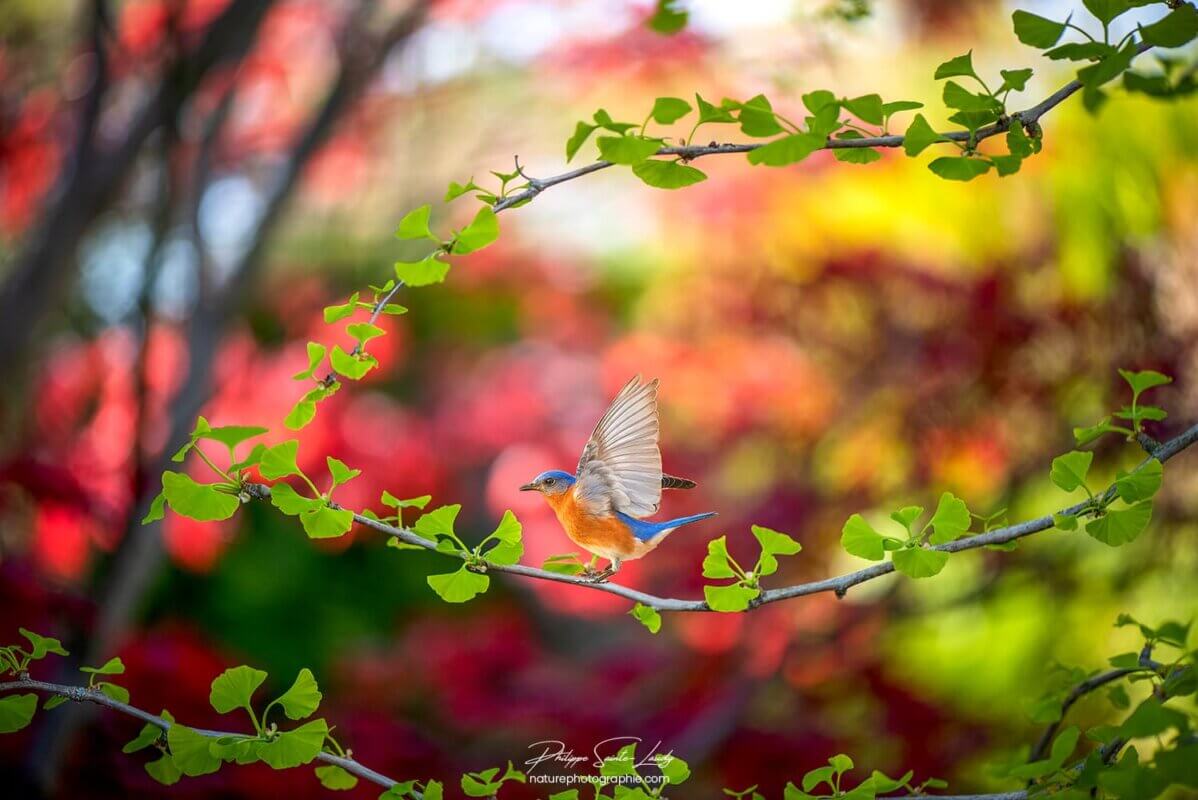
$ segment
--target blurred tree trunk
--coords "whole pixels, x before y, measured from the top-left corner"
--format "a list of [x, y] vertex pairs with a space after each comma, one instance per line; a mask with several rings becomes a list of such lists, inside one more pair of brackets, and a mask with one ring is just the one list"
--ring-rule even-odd
[[104, 42], [108, 16], [104, 0], [94, 0], [90, 38], [97, 66], [91, 88], [84, 100], [78, 137], [38, 223], [31, 232], [0, 289], [0, 351], [12, 358], [28, 359], [38, 324], [50, 310], [61, 305], [76, 273], [76, 254], [80, 241], [94, 220], [117, 196], [152, 134], [174, 119], [202, 81], [216, 67], [239, 62], [255, 38], [272, 0], [233, 0], [211, 24], [199, 44], [189, 51], [184, 47], [167, 70], [152, 97], [139, 112], [121, 140], [108, 146], [98, 140], [99, 120], [108, 86], [107, 49]]
[[[135, 497], [120, 543], [99, 580], [96, 621], [88, 638], [73, 643], [84, 664], [105, 660], [119, 646], [137, 612], [142, 597], [162, 567], [164, 555], [160, 524], [139, 525], [159, 487], [159, 475], [168, 466], [174, 443], [184, 438], [211, 392], [212, 366], [223, 334], [243, 302], [262, 263], [264, 252], [307, 165], [328, 139], [382, 66], [388, 53], [408, 39], [419, 27], [427, 10], [428, 0], [418, 0], [374, 31], [375, 4], [363, 2], [349, 14], [339, 41], [340, 68], [322, 101], [284, 156], [283, 164], [267, 188], [263, 213], [243, 254], [232, 264], [222, 285], [205, 287], [188, 325], [188, 371], [183, 384], [171, 403], [171, 429], [166, 448], [137, 467]], [[40, 791], [50, 793], [70, 742], [94, 709], [72, 705], [45, 726], [30, 759]], [[206, 250], [196, 224], [197, 208], [207, 186], [211, 159], [235, 96], [231, 87], [212, 115], [191, 176], [191, 187], [169, 193], [176, 207], [181, 197], [189, 198], [188, 218], [193, 243], [204, 262]], [[64, 292], [74, 272], [73, 252], [91, 220], [106, 204], [97, 201], [86, 209], [70, 208], [90, 214], [86, 222], [75, 220], [74, 241], [55, 250], [61, 260], [57, 277], [40, 276], [38, 290], [45, 295]], [[14, 336], [15, 347], [29, 343], [29, 327], [19, 330], [10, 326], [0, 331], [0, 337]], [[5, 298], [16, 303], [18, 272], [5, 288]], [[54, 303], [46, 302], [41, 309], [26, 309], [26, 315], [44, 314]], [[180, 215], [179, 208], [158, 211], [170, 220]], [[237, 58], [245, 55], [251, 43], [247, 38], [237, 50]], [[169, 170], [169, 146], [162, 156], [162, 169]], [[108, 190], [115, 194], [120, 182], [112, 178]], [[162, 119], [172, 119], [178, 104]]]

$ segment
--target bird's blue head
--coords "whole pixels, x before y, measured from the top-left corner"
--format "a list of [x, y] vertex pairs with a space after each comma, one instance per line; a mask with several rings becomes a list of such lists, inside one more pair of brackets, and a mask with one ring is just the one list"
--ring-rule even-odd
[[541, 473], [530, 482], [520, 487], [520, 491], [537, 491], [548, 496], [560, 495], [568, 490], [575, 482], [575, 477], [570, 473], [560, 470], [552, 470]]

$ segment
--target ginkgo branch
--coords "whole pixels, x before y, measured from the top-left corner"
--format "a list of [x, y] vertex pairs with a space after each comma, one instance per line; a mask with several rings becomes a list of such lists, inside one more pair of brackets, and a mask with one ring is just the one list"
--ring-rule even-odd
[[[713, 611], [706, 601], [660, 597], [618, 584], [558, 573], [522, 564], [504, 565], [485, 562], [475, 568], [531, 578], [569, 584], [622, 597], [660, 611], [705, 612]], [[784, 600], [831, 591], [842, 598], [850, 588], [896, 571], [893, 562], [887, 561], [832, 578], [765, 590], [750, 602], [749, 609]], [[1092, 507], [1092, 500], [1087, 500], [1061, 510], [1057, 513], [961, 538], [930, 548], [952, 553], [1011, 542], [1054, 527], [1054, 516], [1081, 514]], [[438, 549], [437, 543], [408, 528], [395, 526], [354, 512], [354, 521], [408, 544], [468, 560], [469, 553], [448, 553]], [[1145, 463], [1153, 457], [1163, 463], [1198, 441], [1198, 423], [1153, 449]], [[262, 484], [246, 484], [245, 489], [250, 496], [262, 499], [270, 498], [270, 487]], [[1115, 497], [1117, 490], [1113, 482], [1099, 497], [1104, 503]]]
[[1072, 689], [1062, 702], [1059, 717], [1047, 726], [1040, 738], [1030, 751], [1028, 762], [1034, 762], [1045, 757], [1054, 738], [1070, 708], [1082, 697], [1102, 687], [1135, 673], [1158, 668], [1160, 665], [1151, 660], [1151, 644], [1146, 644], [1140, 654], [1140, 666], [1114, 669], [1094, 675], [1079, 683]]
[[[1083, 84], [1075, 78], [1035, 105], [1021, 111], [1014, 112], [972, 133], [967, 130], [954, 130], [938, 134], [941, 142], [963, 143], [976, 142], [1007, 132], [1015, 122], [1025, 126], [1033, 126], [1048, 112], [1083, 88]], [[527, 203], [549, 188], [616, 165], [610, 161], [599, 160], [582, 167], [553, 176], [532, 181], [522, 191], [497, 199], [493, 206], [495, 213]], [[752, 143], [714, 143], [702, 146], [689, 145], [661, 147], [654, 156], [674, 156], [686, 162], [705, 156], [751, 152], [765, 146], [768, 142]], [[840, 139], [828, 137], [821, 149], [899, 148], [904, 145], [905, 135], [892, 135]], [[1151, 44], [1140, 44], [1137, 56], [1152, 48]]]
[[[91, 702], [106, 707], [160, 728], [165, 733], [173, 726], [171, 721], [106, 695], [98, 689], [45, 682], [23, 676], [14, 681], [0, 682], [0, 692], [30, 690], [62, 697], [77, 703]], [[388, 789], [398, 782], [350, 758], [337, 755], [321, 750], [314, 760], [336, 766], [362, 779]], [[194, 728], [195, 732], [205, 737], [216, 739], [243, 737], [245, 732], [225, 732]]]
[[[132, 705], [110, 697], [97, 689], [45, 682], [22, 676], [18, 680], [0, 682], [0, 693], [19, 691], [33, 691], [61, 697], [76, 703], [95, 703], [159, 728], [165, 733], [176, 723]], [[377, 785], [387, 790], [399, 782], [350, 758], [323, 750], [316, 755], [314, 761], [336, 766], [357, 777]], [[904, 800], [1026, 800], [1030, 794], [1025, 790], [983, 794], [932, 795], [922, 794], [905, 794], [894, 798]], [[192, 728], [196, 733], [211, 739], [225, 739], [242, 737], [244, 733]], [[410, 790], [413, 796], [419, 797], [421, 793]], [[891, 800], [888, 796], [878, 800]]]

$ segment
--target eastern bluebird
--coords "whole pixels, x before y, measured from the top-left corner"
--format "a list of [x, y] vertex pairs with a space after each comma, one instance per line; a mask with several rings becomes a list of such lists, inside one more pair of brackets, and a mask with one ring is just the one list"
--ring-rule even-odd
[[663, 488], [690, 489], [696, 485], [694, 481], [663, 474], [659, 446], [659, 419], [656, 399], [658, 380], [642, 383], [639, 375], [625, 384], [596, 426], [583, 451], [574, 476], [560, 469], [543, 472], [519, 490], [541, 492], [555, 513], [567, 536], [578, 546], [611, 562], [601, 574], [588, 570], [598, 580], [603, 580], [618, 572], [622, 561], [639, 558], [652, 550], [675, 529], [716, 515], [712, 512], [657, 522], [643, 519], [658, 511]]

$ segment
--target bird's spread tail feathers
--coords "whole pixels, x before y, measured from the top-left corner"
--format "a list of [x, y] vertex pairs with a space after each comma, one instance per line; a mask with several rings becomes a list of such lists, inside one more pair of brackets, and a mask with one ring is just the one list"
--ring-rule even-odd
[[621, 513], [619, 515], [629, 527], [635, 538], [641, 541], [648, 541], [662, 535], [667, 534], [680, 527], [716, 516], [716, 512], [707, 512], [699, 514], [658, 522], [650, 522], [629, 517]]
[[662, 474], [662, 488], [669, 489], [692, 489], [697, 485], [695, 481], [666, 474]]

